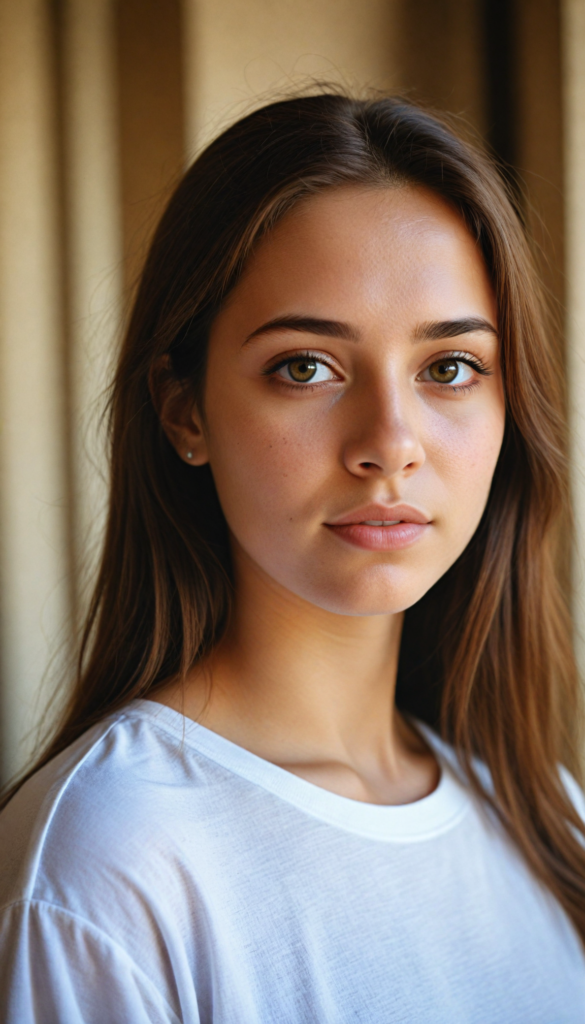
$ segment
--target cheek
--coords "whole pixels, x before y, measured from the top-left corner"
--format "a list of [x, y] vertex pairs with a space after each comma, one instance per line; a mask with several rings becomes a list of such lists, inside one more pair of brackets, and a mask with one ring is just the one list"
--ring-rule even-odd
[[282, 407], [277, 411], [269, 401], [265, 409], [231, 403], [224, 416], [217, 416], [210, 424], [210, 459], [219, 496], [227, 521], [238, 539], [244, 540], [243, 534], [262, 532], [267, 542], [269, 533], [278, 533], [286, 522], [293, 522], [299, 514], [308, 512], [330, 467], [336, 461], [330, 438], [324, 435], [321, 422], [308, 412], [300, 416], [293, 399], [290, 404], [290, 415], [282, 415]]
[[453, 525], [460, 523], [462, 519], [469, 520], [469, 530], [472, 534], [485, 507], [503, 438], [505, 417], [503, 403], [493, 401], [484, 405], [479, 404], [465, 415], [449, 418], [443, 417], [441, 422], [434, 422], [428, 434], [427, 459], [442, 481], [445, 499]]

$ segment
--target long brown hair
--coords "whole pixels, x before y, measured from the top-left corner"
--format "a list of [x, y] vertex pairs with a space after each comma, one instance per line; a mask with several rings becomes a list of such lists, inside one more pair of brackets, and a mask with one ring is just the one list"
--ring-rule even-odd
[[[332, 90], [273, 103], [240, 120], [213, 142], [192, 165], [174, 193], [152, 243], [121, 352], [111, 398], [111, 496], [102, 562], [82, 641], [76, 684], [61, 726], [33, 770], [37, 770], [93, 724], [133, 699], [150, 695], [163, 680], [183, 677], [219, 640], [229, 612], [232, 590], [227, 530], [209, 469], [185, 466], [164, 436], [148, 387], [153, 368], [166, 353], [171, 376], [202, 399], [209, 327], [255, 244], [293, 204], [320, 191], [351, 183], [370, 187], [410, 182], [433, 190], [458, 210], [483, 254], [497, 298], [508, 423], [485, 514], [468, 548], [438, 584], [406, 614], [397, 693], [398, 705], [435, 725], [454, 745], [475, 791], [490, 803], [538, 878], [554, 893], [585, 939], [585, 830], [562, 785], [559, 763], [578, 773], [577, 747], [581, 711], [569, 620], [557, 578], [556, 545], [559, 517], [569, 504], [561, 360], [552, 342], [530, 249], [506, 185], [484, 152], [464, 142], [445, 121], [400, 98], [351, 99]], [[478, 758], [490, 768], [493, 790], [484, 789]]]

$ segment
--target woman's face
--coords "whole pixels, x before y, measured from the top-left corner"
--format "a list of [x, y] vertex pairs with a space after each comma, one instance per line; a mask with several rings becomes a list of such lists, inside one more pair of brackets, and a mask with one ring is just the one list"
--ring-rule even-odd
[[362, 615], [399, 612], [415, 603], [449, 568], [468, 544], [482, 516], [503, 437], [505, 410], [499, 359], [495, 300], [480, 252], [458, 215], [433, 193], [413, 187], [374, 189], [343, 188], [302, 202], [262, 241], [212, 327], [205, 395], [205, 427], [195, 409], [179, 453], [193, 452], [191, 463], [209, 461], [240, 564], [254, 564], [281, 586], [321, 608], [342, 614]]

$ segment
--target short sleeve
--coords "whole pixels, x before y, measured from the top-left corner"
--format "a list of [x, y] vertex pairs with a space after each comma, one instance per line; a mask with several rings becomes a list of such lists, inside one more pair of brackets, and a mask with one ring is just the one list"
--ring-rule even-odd
[[122, 948], [92, 924], [61, 908], [45, 901], [20, 901], [4, 909], [0, 917], [0, 1020], [6, 1024], [86, 1024], [179, 1024], [179, 1018], [147, 976]]

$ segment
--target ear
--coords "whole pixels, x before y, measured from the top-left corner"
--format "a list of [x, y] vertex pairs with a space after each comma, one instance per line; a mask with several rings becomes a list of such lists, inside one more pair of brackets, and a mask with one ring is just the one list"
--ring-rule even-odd
[[170, 356], [164, 355], [155, 360], [149, 375], [149, 387], [154, 406], [166, 435], [182, 460], [189, 465], [202, 465], [208, 462], [208, 454], [202, 419], [199, 413], [190, 388], [173, 375], [170, 365]]

